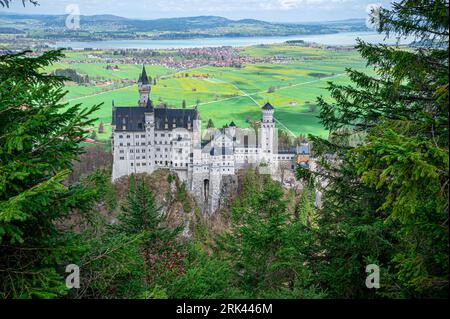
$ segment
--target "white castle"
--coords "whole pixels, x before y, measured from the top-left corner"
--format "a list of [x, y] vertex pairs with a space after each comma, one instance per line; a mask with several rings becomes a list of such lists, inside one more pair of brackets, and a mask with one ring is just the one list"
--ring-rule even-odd
[[233, 176], [238, 169], [250, 166], [259, 168], [261, 172], [270, 174], [284, 183], [295, 180], [294, 170], [299, 158], [309, 155], [308, 144], [303, 144], [292, 150], [279, 151], [277, 145], [278, 137], [274, 119], [274, 108], [268, 103], [261, 108], [262, 117], [257, 134], [254, 129], [239, 129], [232, 121], [227, 127], [217, 130], [208, 130], [202, 135], [200, 118], [197, 108], [182, 108], [154, 107], [150, 97], [151, 86], [144, 66], [138, 84], [140, 97], [139, 106], [125, 107], [118, 107], [113, 104], [112, 119], [112, 142], [113, 162], [112, 177], [113, 181], [123, 176], [138, 173], [151, 173], [159, 169], [168, 169], [177, 174], [194, 196], [199, 206], [209, 213], [214, 212], [219, 206], [224, 176]]

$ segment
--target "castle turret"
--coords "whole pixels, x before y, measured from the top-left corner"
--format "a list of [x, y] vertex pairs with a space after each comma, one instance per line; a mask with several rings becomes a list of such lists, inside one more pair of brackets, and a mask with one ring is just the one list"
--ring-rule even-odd
[[145, 66], [143, 66], [142, 72], [140, 76], [138, 81], [138, 85], [140, 97], [139, 102], [139, 106], [144, 107], [146, 107], [148, 103], [150, 94], [151, 88], [150, 82], [146, 72]]
[[262, 117], [260, 131], [260, 144], [262, 151], [262, 160], [267, 163], [271, 161], [272, 155], [274, 152], [274, 145], [275, 125], [274, 116], [273, 118], [274, 112], [274, 107], [270, 103], [266, 103], [262, 108]]

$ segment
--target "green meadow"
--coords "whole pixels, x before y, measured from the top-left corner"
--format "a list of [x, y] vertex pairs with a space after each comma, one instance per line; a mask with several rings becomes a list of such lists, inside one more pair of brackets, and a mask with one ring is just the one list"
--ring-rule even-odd
[[[248, 127], [248, 119], [256, 120], [260, 119], [260, 107], [269, 101], [275, 108], [275, 117], [279, 127], [294, 135], [311, 134], [327, 137], [327, 133], [318, 120], [319, 109], [315, 104], [318, 96], [328, 97], [327, 82], [331, 81], [343, 84], [350, 83], [344, 71], [348, 68], [361, 70], [366, 69], [365, 63], [356, 51], [340, 50], [329, 50], [283, 45], [242, 47], [242, 53], [259, 57], [284, 56], [298, 59], [287, 62], [277, 63], [248, 64], [241, 68], [222, 68], [209, 66], [186, 70], [177, 70], [158, 65], [146, 65], [148, 75], [158, 79], [157, 85], [152, 86], [151, 97], [155, 105], [166, 103], [172, 107], [182, 107], [183, 99], [189, 108], [197, 104], [204, 126], [210, 118], [218, 128], [233, 121], [240, 127]], [[137, 85], [118, 86], [116, 82], [121, 79], [137, 79], [141, 70], [141, 65], [119, 65], [119, 71], [106, 70], [106, 64], [98, 63], [56, 63], [48, 71], [60, 68], [72, 68], [83, 74], [87, 74], [91, 77], [99, 76], [112, 82], [110, 85], [84, 87], [72, 84], [67, 86], [68, 94], [65, 99], [71, 105], [81, 103], [86, 106], [102, 103], [101, 109], [94, 115], [105, 124], [106, 132], [98, 138], [109, 139], [112, 101], [114, 100], [116, 106], [136, 106], [138, 99]], [[82, 59], [72, 52], [68, 59], [75, 60]], [[203, 75], [206, 77], [198, 78], [192, 75]]]

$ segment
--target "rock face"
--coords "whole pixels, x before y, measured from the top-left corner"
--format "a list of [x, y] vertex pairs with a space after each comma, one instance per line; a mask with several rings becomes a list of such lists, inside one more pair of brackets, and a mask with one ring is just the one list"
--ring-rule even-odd
[[[167, 216], [165, 226], [174, 228], [180, 225], [184, 225], [183, 237], [189, 238], [192, 234], [190, 228], [192, 219], [194, 218], [195, 203], [186, 186], [180, 180], [177, 175], [167, 170], [159, 170], [150, 175], [145, 173], [134, 175], [138, 178], [143, 178], [148, 186], [154, 194], [155, 200], [162, 213]], [[113, 183], [116, 190], [119, 208], [124, 203], [129, 187], [129, 177], [124, 177]], [[117, 218], [117, 214], [111, 214], [109, 222], [113, 223]]]
[[222, 180], [219, 199], [219, 209], [226, 208], [228, 208], [231, 201], [230, 199], [234, 198], [238, 191], [239, 184], [239, 180], [237, 175], [229, 175], [223, 177]]
[[[231, 175], [217, 176], [217, 180], [212, 180], [213, 175], [203, 176], [198, 173], [199, 180], [193, 190], [181, 180], [177, 174], [168, 170], [158, 170], [151, 174], [144, 173], [134, 175], [139, 178], [144, 178], [148, 186], [154, 194], [157, 205], [161, 208], [161, 212], [167, 216], [165, 227], [173, 228], [183, 224], [182, 237], [189, 238], [196, 234], [199, 225], [203, 225], [214, 233], [220, 233], [229, 226], [229, 209], [234, 200], [242, 191], [243, 182], [248, 170], [242, 169]], [[119, 178], [114, 185], [117, 196], [118, 208], [124, 203], [129, 188], [130, 176]], [[297, 181], [291, 184], [287, 181], [292, 181], [292, 177], [285, 172], [283, 177], [279, 174], [274, 174], [272, 177], [280, 182], [287, 190], [301, 191], [301, 186]], [[117, 210], [107, 216], [110, 223], [117, 222]], [[262, 175], [257, 168], [255, 171], [257, 175]], [[218, 187], [210, 186], [210, 182]], [[212, 205], [216, 208], [211, 212]]]

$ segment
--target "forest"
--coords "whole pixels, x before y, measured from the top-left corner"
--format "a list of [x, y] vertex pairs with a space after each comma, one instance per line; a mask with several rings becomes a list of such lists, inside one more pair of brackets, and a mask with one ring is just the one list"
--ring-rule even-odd
[[[62, 58], [61, 50], [49, 51], [35, 57], [26, 52], [0, 55], [0, 297], [8, 299], [26, 298], [123, 299], [237, 298], [306, 299], [388, 299], [447, 298], [449, 290], [449, 110], [448, 79], [449, 3], [445, 0], [402, 0], [371, 13], [380, 33], [416, 37], [416, 48], [407, 48], [358, 42], [357, 51], [375, 72], [369, 75], [359, 70], [347, 69], [351, 84], [327, 83], [332, 100], [317, 97], [320, 121], [329, 132], [329, 137], [308, 136], [320, 169], [313, 171], [298, 166], [295, 173], [304, 186], [300, 193], [286, 189], [268, 176], [251, 169], [239, 173], [239, 189], [224, 208], [211, 216], [202, 214], [181, 181], [169, 171], [159, 171], [151, 175], [132, 175], [112, 184], [109, 165], [89, 165], [88, 169], [80, 169], [88, 149], [83, 141], [91, 134], [85, 129], [97, 121], [91, 116], [102, 106], [65, 103], [64, 77], [41, 71]], [[71, 289], [66, 285], [67, 265], [79, 265], [81, 275], [79, 288]], [[366, 286], [368, 264], [380, 267], [380, 288], [371, 290]], [[315, 192], [322, 192], [322, 206], [315, 205]], [[11, 1], [0, 0], [0, 7]]]

